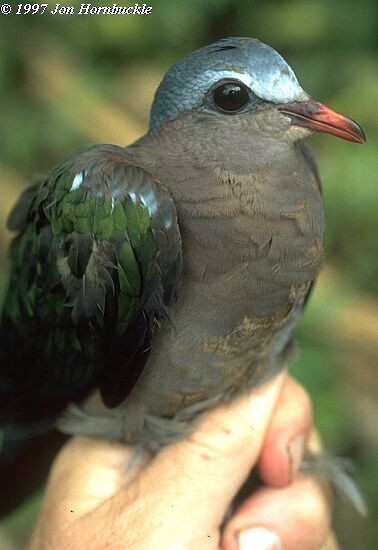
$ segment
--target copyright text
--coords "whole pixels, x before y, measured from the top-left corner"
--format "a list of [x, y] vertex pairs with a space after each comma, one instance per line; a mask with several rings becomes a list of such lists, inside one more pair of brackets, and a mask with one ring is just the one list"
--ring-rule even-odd
[[82, 3], [78, 6], [70, 6], [57, 3], [50, 5], [47, 3], [21, 3], [13, 7], [9, 4], [5, 3], [0, 5], [0, 10], [1, 14], [6, 15], [12, 13], [16, 15], [41, 15], [48, 12], [52, 15], [137, 15], [148, 15], [152, 13], [152, 7], [144, 3], [142, 4], [136, 3], [132, 5], [125, 6], [121, 6], [114, 3], [109, 6], [100, 6], [89, 3]]

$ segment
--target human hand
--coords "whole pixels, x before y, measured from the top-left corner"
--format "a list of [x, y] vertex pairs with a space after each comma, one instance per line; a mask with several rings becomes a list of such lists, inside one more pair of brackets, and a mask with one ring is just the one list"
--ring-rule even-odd
[[[330, 512], [323, 489], [314, 477], [297, 474], [308, 435], [313, 444], [311, 433], [311, 408], [308, 396], [299, 384], [284, 373], [237, 401], [217, 408], [204, 416], [194, 431], [183, 440], [165, 448], [150, 461], [135, 449], [124, 445], [80, 437], [73, 438], [63, 449], [53, 465], [40, 517], [30, 543], [30, 550], [61, 550], [138, 549], [143, 550], [212, 549], [234, 550], [238, 549], [333, 550], [338, 547], [330, 530]], [[222, 534], [220, 528], [232, 500], [252, 469], [256, 467], [265, 485], [255, 491], [227, 521]]]

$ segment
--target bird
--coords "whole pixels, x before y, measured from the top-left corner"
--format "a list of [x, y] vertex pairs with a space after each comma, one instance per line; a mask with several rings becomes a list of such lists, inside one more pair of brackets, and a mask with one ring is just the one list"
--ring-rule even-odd
[[320, 180], [315, 160], [304, 139], [316, 132], [324, 132], [351, 142], [364, 143], [365, 135], [358, 123], [315, 100], [302, 89], [291, 67], [276, 50], [252, 37], [228, 37], [201, 48], [180, 59], [167, 71], [154, 96], [148, 132], [129, 147], [101, 143], [82, 148], [24, 191], [10, 215], [7, 226], [18, 233], [11, 247], [11, 275], [1, 321], [0, 420], [3, 429], [3, 451], [7, 453], [7, 433], [22, 450], [22, 438], [44, 433], [55, 426], [64, 432], [121, 441], [154, 452], [188, 434], [202, 414], [216, 405], [236, 398], [279, 373], [293, 354], [293, 333], [323, 262], [324, 214]]

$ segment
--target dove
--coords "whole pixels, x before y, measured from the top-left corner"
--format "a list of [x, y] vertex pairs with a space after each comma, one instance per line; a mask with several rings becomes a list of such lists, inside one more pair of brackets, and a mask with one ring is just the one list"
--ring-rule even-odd
[[217, 404], [234, 399], [278, 373], [289, 362], [293, 349], [293, 333], [323, 262], [324, 213], [320, 182], [315, 160], [304, 139], [316, 132], [324, 132], [358, 144], [366, 140], [359, 124], [310, 97], [301, 87], [291, 67], [273, 48], [253, 38], [229, 37], [199, 49], [176, 62], [164, 76], [153, 101], [148, 133], [128, 147], [100, 143], [79, 150], [24, 192], [10, 216], [7, 227], [19, 233], [11, 247], [12, 270], [1, 323], [0, 415], [6, 450], [7, 433], [42, 433], [55, 426], [65, 433], [124, 441], [153, 452], [185, 435], [204, 412]]

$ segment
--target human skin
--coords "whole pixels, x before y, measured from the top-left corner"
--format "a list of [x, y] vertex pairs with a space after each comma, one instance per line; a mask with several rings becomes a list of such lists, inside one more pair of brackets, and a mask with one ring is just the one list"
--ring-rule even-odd
[[[151, 460], [143, 454], [121, 444], [79, 437], [73, 438], [61, 451], [52, 468], [41, 513], [30, 543], [29, 550], [58, 550], [148, 549], [163, 548], [168, 550], [209, 549], [235, 550], [239, 549], [334, 550], [338, 547], [330, 528], [330, 508], [324, 486], [314, 477], [297, 473], [305, 445], [319, 450], [319, 443], [313, 431], [310, 399], [303, 388], [286, 374], [282, 374], [238, 401], [217, 408], [204, 416], [190, 435], [181, 441], [165, 448]], [[263, 483], [228, 519], [223, 529], [221, 527], [233, 498], [253, 468], [257, 469]]]

